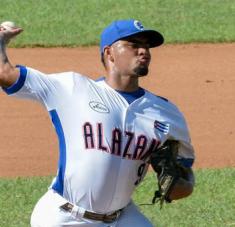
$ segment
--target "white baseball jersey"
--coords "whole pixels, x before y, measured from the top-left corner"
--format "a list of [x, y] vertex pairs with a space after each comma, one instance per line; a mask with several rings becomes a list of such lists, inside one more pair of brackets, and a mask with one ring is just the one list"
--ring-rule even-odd
[[191, 166], [194, 158], [194, 154], [187, 126], [183, 116], [174, 104], [143, 89], [143, 95], [129, 104], [124, 95], [110, 87], [104, 80], [94, 81], [77, 73], [69, 72], [47, 75], [33, 69], [20, 66], [20, 76], [16, 83], [5, 90], [9, 95], [36, 100], [43, 104], [49, 112], [59, 139], [59, 154], [58, 173], [51, 185], [52, 188], [69, 201], [88, 210], [100, 213], [107, 213], [124, 207], [130, 202], [131, 196], [135, 188], [142, 180], [146, 173], [147, 167], [146, 158], [156, 147], [160, 146], [168, 139], [180, 140], [179, 157], [186, 166]]

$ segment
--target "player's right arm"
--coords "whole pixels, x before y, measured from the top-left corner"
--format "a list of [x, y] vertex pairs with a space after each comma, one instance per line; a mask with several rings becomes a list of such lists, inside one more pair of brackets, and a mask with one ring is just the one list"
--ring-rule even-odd
[[10, 63], [6, 53], [6, 47], [10, 40], [14, 37], [21, 33], [23, 30], [20, 28], [18, 28], [10, 30], [4, 30], [1, 26], [0, 29], [0, 86], [4, 88], [5, 88], [9, 87], [16, 82], [19, 77], [20, 74], [19, 69], [11, 65], [11, 63]]
[[4, 30], [0, 27], [0, 85], [3, 89], [8, 95], [13, 96], [20, 98], [34, 100], [39, 102], [45, 106], [49, 109], [53, 109], [56, 106], [61, 105], [66, 102], [67, 97], [73, 92], [74, 80], [74, 73], [70, 72], [66, 73], [49, 74], [45, 74], [37, 70], [27, 67], [18, 65], [17, 67], [13, 66], [8, 59], [6, 52], [6, 48], [7, 44], [12, 38], [16, 36], [22, 32], [21, 28], [14, 29], [10, 31]]

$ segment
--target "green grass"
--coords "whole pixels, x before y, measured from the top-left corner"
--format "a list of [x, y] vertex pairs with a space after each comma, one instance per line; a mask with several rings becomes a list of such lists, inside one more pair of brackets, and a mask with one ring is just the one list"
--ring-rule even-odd
[[[167, 204], [160, 211], [159, 206], [141, 206], [141, 210], [149, 217], [156, 226], [165, 227], [222, 227], [235, 226], [235, 168], [215, 170], [200, 170], [196, 171], [196, 184], [194, 192], [191, 197], [176, 201], [171, 204]], [[143, 201], [149, 201], [154, 191], [154, 187], [153, 187], [155, 178], [153, 174], [149, 174], [149, 176], [137, 191], [134, 197], [137, 204], [143, 203]]]
[[167, 43], [215, 42], [231, 42], [235, 41], [235, 31], [234, 27], [235, 15], [235, 1], [231, 0], [138, 0], [49, 0], [29, 0], [25, 1], [15, 0], [0, 0], [0, 21], [11, 20], [23, 27], [25, 31], [12, 45], [16, 47], [33, 46], [70, 46], [91, 45], [98, 44], [99, 40], [99, 36], [103, 28], [115, 19], [133, 18], [138, 19], [146, 26], [157, 29], [163, 33]]
[[39, 178], [31, 178], [25, 179], [27, 178], [9, 179], [1, 179], [0, 182], [0, 227], [28, 227], [30, 222], [29, 223], [31, 213], [34, 206], [40, 196], [46, 191], [49, 184], [51, 180], [51, 177], [43, 177]]
[[[163, 227], [224, 227], [235, 226], [235, 172], [235, 168], [226, 168], [228, 169], [206, 170], [196, 170], [196, 183], [195, 190], [192, 196], [188, 198], [173, 202], [172, 204], [167, 204], [160, 210], [158, 204], [151, 206], [141, 205], [140, 208], [143, 212], [154, 224], [154, 226]], [[51, 181], [52, 177], [33, 177], [35, 178], [1, 179], [0, 182], [0, 202], [1, 206], [0, 211], [0, 227], [24, 227], [29, 226], [29, 222], [30, 214], [37, 200], [46, 190]], [[151, 201], [155, 188], [156, 183], [154, 173], [149, 173], [142, 184], [138, 187], [134, 197], [136, 204], [147, 203]]]

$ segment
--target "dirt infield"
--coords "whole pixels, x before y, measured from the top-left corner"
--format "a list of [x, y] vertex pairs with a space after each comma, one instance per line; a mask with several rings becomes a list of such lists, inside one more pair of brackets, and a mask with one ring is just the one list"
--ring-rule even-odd
[[[195, 168], [209, 168], [235, 166], [235, 74], [235, 66], [234, 62], [235, 50], [235, 43], [231, 44], [217, 44], [167, 45], [152, 50], [153, 59], [151, 64], [149, 76], [142, 80], [141, 85], [155, 93], [168, 98], [177, 105], [185, 115], [191, 132], [192, 139], [196, 152]], [[0, 98], [0, 123], [1, 127], [0, 134], [0, 164], [1, 168], [0, 177], [44, 175], [55, 175], [58, 156], [56, 134], [46, 111], [37, 103], [9, 98], [1, 91]], [[8, 53], [14, 64], [26, 65], [48, 73], [66, 71], [76, 71], [95, 78], [103, 75], [104, 71], [100, 62], [98, 46], [89, 48], [73, 48], [69, 49], [63, 48], [41, 49], [9, 49]]]

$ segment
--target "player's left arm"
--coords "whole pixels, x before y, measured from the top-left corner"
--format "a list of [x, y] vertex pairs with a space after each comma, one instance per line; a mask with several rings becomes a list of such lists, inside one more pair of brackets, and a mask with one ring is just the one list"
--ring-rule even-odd
[[169, 196], [169, 199], [172, 200], [176, 200], [184, 198], [192, 194], [195, 182], [194, 174], [192, 168], [189, 168], [183, 167], [182, 172], [183, 170], [183, 172], [182, 176], [178, 179], [173, 187]]
[[188, 127], [185, 119], [183, 115], [181, 117], [181, 126], [183, 130], [174, 139], [178, 140], [179, 144], [178, 146], [177, 159], [177, 165], [179, 166], [181, 174], [180, 175], [180, 179], [179, 177], [171, 190], [171, 192], [169, 195], [170, 200], [175, 200], [183, 198], [188, 196], [192, 194], [194, 188], [195, 182], [195, 178], [192, 167], [194, 162], [195, 157], [194, 152], [195, 154], [194, 149], [191, 143], [191, 140]]
[[157, 174], [158, 184], [158, 190], [156, 191], [152, 201], [154, 203], [159, 201], [161, 208], [164, 202], [169, 202], [189, 196], [193, 192], [194, 182], [194, 175], [191, 167], [194, 161], [193, 148], [190, 143], [190, 140], [186, 141], [181, 141], [179, 136], [177, 141], [176, 138], [169, 138], [162, 146], [158, 148], [151, 154], [150, 161], [152, 167]]

